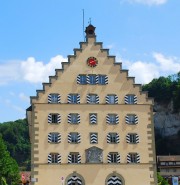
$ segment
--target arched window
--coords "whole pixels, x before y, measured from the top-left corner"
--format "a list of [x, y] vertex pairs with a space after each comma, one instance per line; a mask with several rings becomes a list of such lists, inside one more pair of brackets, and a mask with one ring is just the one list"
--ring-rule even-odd
[[106, 180], [105, 185], [125, 185], [125, 182], [123, 177], [117, 173], [115, 172], [113, 172], [113, 173], [107, 176]]
[[71, 174], [67, 177], [65, 182], [67, 182], [64, 184], [69, 185], [85, 185], [85, 183], [84, 179], [81, 175], [76, 173], [75, 171], [73, 174]]

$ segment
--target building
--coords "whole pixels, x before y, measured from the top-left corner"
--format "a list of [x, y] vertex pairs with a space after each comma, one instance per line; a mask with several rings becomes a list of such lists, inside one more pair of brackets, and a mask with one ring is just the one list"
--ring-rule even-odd
[[74, 50], [74, 55], [68, 56], [68, 63], [62, 63], [62, 69], [56, 69], [56, 75], [49, 77], [49, 83], [43, 83], [43, 90], [37, 90], [37, 96], [31, 98], [31, 107], [27, 109], [27, 116], [32, 147], [31, 150], [31, 162], [32, 160], [31, 180], [33, 185], [60, 185], [96, 185], [100, 184], [111, 185], [156, 185], [156, 163], [154, 137], [153, 112], [153, 100], [147, 97], [147, 93], [141, 91], [141, 85], [135, 84], [133, 77], [128, 77], [128, 70], [121, 70], [121, 64], [116, 62], [115, 56], [109, 56], [109, 49], [103, 49], [101, 42], [96, 42], [95, 27], [90, 24], [86, 29], [86, 42], [80, 42], [80, 48]]
[[170, 156], [157, 156], [157, 168], [161, 176], [162, 176], [170, 182], [168, 183], [172, 183], [172, 177], [178, 177], [180, 181], [180, 155], [172, 155], [174, 156], [168, 155]]

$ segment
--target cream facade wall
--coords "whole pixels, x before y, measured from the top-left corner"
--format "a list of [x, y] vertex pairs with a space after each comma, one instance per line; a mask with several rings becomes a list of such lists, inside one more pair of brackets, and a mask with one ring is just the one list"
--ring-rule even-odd
[[[70, 175], [77, 174], [83, 178], [83, 183], [87, 185], [107, 184], [107, 177], [112, 174], [119, 176], [122, 181], [122, 185], [152, 185], [156, 184], [156, 169], [154, 139], [154, 131], [152, 109], [153, 101], [147, 97], [146, 93], [141, 91], [141, 86], [134, 83], [134, 78], [128, 77], [128, 71], [121, 69], [121, 64], [117, 64], [114, 56], [109, 56], [108, 50], [102, 48], [102, 43], [97, 43], [95, 36], [91, 37], [87, 37], [87, 42], [80, 43], [80, 49], [74, 49], [74, 56], [69, 56], [69, 62], [63, 64], [63, 70], [56, 70], [56, 75], [50, 78], [50, 83], [43, 83], [43, 90], [37, 92], [37, 97], [31, 97], [32, 111], [28, 111], [30, 126], [30, 133], [32, 145], [31, 151], [32, 171], [32, 178], [37, 180], [31, 184], [37, 185], [61, 184], [61, 177], [65, 177], [64, 185], [67, 184], [67, 180]], [[102, 74], [108, 76], [108, 85], [83, 85], [77, 84], [77, 76], [80, 74]], [[103, 150], [103, 164], [86, 164], [85, 150], [93, 146], [95, 146]], [[47, 157], [50, 152], [56, 152], [61, 154], [61, 164], [47, 164]], [[119, 164], [107, 164], [107, 156], [109, 152], [119, 152], [121, 160]], [[71, 152], [79, 152], [81, 156], [81, 164], [68, 164], [68, 154]], [[127, 164], [127, 154], [130, 152], [136, 152], [140, 154], [140, 164]], [[107, 143], [107, 134], [110, 132], [118, 132], [121, 141], [117, 144], [111, 144]], [[61, 143], [53, 144], [48, 142], [47, 136], [51, 132], [59, 132], [61, 135]], [[106, 115], [110, 113], [119, 114], [119, 123], [116, 125], [110, 125], [106, 123]], [[78, 132], [81, 136], [81, 142], [77, 144], [68, 143], [68, 134], [71, 132]], [[56, 125], [48, 123], [48, 115], [51, 113], [57, 113], [61, 115], [61, 123]], [[61, 104], [48, 104], [48, 95], [52, 93], [57, 93], [61, 95]], [[130, 144], [126, 142], [126, 135], [129, 133], [138, 133], [140, 142], [137, 144]], [[67, 96], [71, 93], [75, 93], [80, 94], [80, 104], [67, 104]], [[138, 124], [134, 125], [127, 125], [124, 118], [128, 114], [136, 114], [138, 117]], [[80, 123], [76, 125], [69, 124], [67, 117], [71, 113], [78, 113], [80, 116]], [[128, 94], [133, 94], [137, 96], [137, 104], [129, 105], [124, 103], [124, 97]], [[87, 100], [86, 96], [90, 93], [99, 95], [99, 104], [87, 104]], [[111, 105], [106, 103], [105, 97], [109, 94], [116, 94], [118, 97], [118, 104]], [[89, 67], [86, 62], [87, 58], [92, 56], [98, 59], [98, 65], [94, 68]], [[93, 125], [89, 124], [89, 113], [97, 113], [97, 124]], [[98, 144], [91, 144], [89, 134], [94, 132], [98, 133]]]

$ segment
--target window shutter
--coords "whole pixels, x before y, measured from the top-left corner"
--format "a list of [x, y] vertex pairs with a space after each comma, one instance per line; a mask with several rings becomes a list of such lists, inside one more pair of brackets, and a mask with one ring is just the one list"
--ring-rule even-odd
[[139, 143], [139, 136], [140, 135], [136, 134], [136, 143]]
[[110, 163], [111, 163], [111, 155], [109, 153], [107, 156], [107, 162]]
[[97, 115], [95, 114], [91, 114], [90, 117], [90, 123], [92, 124], [96, 124], [97, 122]]
[[108, 84], [108, 76], [106, 74], [105, 79], [105, 84]]
[[120, 154], [118, 152], [117, 157], [117, 163], [120, 163]]
[[137, 104], [137, 97], [138, 96], [134, 95], [134, 104]]
[[115, 95], [115, 104], [118, 104], [118, 97], [119, 96]]
[[107, 137], [107, 143], [110, 143], [110, 134], [108, 132]]
[[51, 143], [52, 139], [51, 134], [50, 132], [48, 135], [48, 142]]
[[124, 98], [125, 104], [128, 104], [128, 96], [127, 94]]
[[61, 134], [59, 132], [58, 135], [57, 142], [60, 143], [61, 141]]
[[52, 123], [52, 115], [50, 113], [48, 116], [48, 123]]
[[110, 124], [110, 118], [109, 113], [106, 117], [106, 123]]
[[71, 104], [71, 95], [69, 94], [67, 98], [69, 104], [70, 102]]
[[68, 123], [71, 123], [71, 114], [68, 114]]
[[87, 98], [87, 102], [89, 105], [90, 101], [90, 95], [88, 93]]
[[127, 154], [127, 163], [131, 163], [131, 158], [130, 154]]
[[62, 95], [58, 94], [57, 99], [58, 103], [61, 103], [61, 96]]
[[87, 84], [90, 84], [90, 79], [89, 75], [86, 76]]
[[139, 116], [135, 115], [135, 124], [138, 124], [138, 117]]
[[96, 95], [96, 104], [99, 104], [99, 97], [100, 96]]
[[59, 113], [57, 116], [57, 123], [61, 123], [61, 115]]
[[80, 104], [80, 94], [78, 94], [77, 97], [77, 104]]
[[71, 143], [71, 134], [69, 132], [68, 137], [68, 143]]
[[130, 135], [128, 133], [126, 136], [126, 142], [129, 143], [130, 143]]
[[77, 78], [77, 84], [80, 84], [80, 75], [78, 75]]
[[96, 84], [100, 83], [99, 82], [99, 75], [96, 75]]
[[140, 163], [140, 155], [138, 153], [136, 156], [137, 163]]
[[109, 104], [109, 95], [107, 95], [106, 98], [106, 104]]
[[91, 139], [91, 143], [94, 144], [98, 143], [97, 142], [97, 134], [91, 134], [91, 138], [89, 139]]
[[116, 115], [116, 124], [120, 123], [119, 122], [119, 115]]
[[68, 163], [72, 163], [72, 158], [70, 153], [68, 156]]
[[48, 97], [48, 103], [51, 103], [51, 94], [49, 94]]
[[78, 154], [78, 163], [81, 163], [81, 156], [82, 155]]
[[116, 133], [116, 143], [119, 143], [120, 142], [120, 138], [118, 133]]
[[77, 138], [77, 143], [81, 143], [81, 136], [79, 132]]
[[50, 153], [48, 156], [48, 163], [52, 163], [52, 158]]
[[80, 114], [78, 114], [77, 117], [77, 123], [80, 123]]
[[59, 153], [57, 156], [57, 163], [61, 163], [61, 155]]

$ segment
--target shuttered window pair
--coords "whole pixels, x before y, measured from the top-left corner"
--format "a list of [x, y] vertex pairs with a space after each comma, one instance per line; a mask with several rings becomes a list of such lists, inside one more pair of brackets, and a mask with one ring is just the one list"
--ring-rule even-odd
[[79, 124], [80, 122], [80, 115], [77, 113], [70, 113], [68, 116], [68, 123], [75, 124]]
[[74, 144], [72, 143], [76, 144], [81, 142], [81, 137], [80, 133], [74, 132], [72, 132], [68, 134], [68, 143], [71, 143]]
[[138, 124], [138, 116], [134, 114], [128, 114], [127, 116], [126, 114], [125, 121], [127, 124], [132, 124], [133, 125]]
[[139, 135], [135, 133], [128, 133], [126, 136], [126, 142], [131, 144], [135, 144], [139, 143]]
[[125, 104], [137, 104], [137, 96], [132, 94], [128, 95], [126, 95], [124, 100], [125, 102]]
[[61, 115], [59, 114], [50, 113], [48, 116], [48, 123], [51, 123], [56, 124], [61, 123]]
[[53, 94], [49, 94], [48, 97], [48, 103], [60, 103], [61, 102], [61, 98], [60, 94], [56, 94], [52, 93]]
[[127, 163], [140, 163], [140, 155], [137, 153], [128, 153], [127, 156]]
[[110, 143], [115, 144], [119, 143], [120, 140], [119, 135], [118, 133], [108, 133], [107, 136], [107, 143]]
[[120, 154], [117, 152], [112, 152], [108, 154], [107, 158], [107, 162], [110, 163], [120, 163]]
[[119, 122], [119, 116], [116, 114], [108, 114], [106, 117], [106, 123], [114, 125], [114, 124], [118, 124]]
[[48, 163], [61, 163], [61, 155], [57, 153], [50, 153], [48, 156]]
[[96, 94], [88, 94], [87, 97], [87, 103], [90, 104], [99, 104], [99, 96]]
[[71, 104], [80, 104], [80, 95], [78, 94], [69, 94], [68, 97], [68, 103]]
[[61, 141], [61, 134], [60, 133], [52, 132], [48, 134], [48, 142], [51, 143], [60, 143]]
[[110, 94], [106, 96], [106, 104], [118, 104], [118, 96], [113, 94]]
[[78, 163], [76, 164], [81, 163], [81, 155], [78, 153], [70, 153], [68, 156], [68, 163]]
[[87, 74], [89, 75], [81, 74], [83, 75], [78, 75], [77, 78], [77, 83], [80, 84], [84, 85], [85, 84], [95, 85], [97, 84], [104, 85], [108, 84], [108, 76], [106, 75], [101, 75]]

